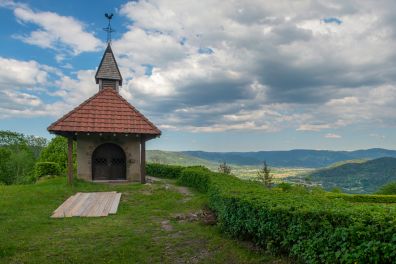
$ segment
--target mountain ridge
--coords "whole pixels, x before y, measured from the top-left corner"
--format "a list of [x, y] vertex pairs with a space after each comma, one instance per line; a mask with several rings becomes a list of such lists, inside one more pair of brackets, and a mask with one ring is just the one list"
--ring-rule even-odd
[[338, 166], [325, 168], [317, 170], [309, 174], [312, 181], [319, 183], [326, 189], [329, 190], [335, 187], [342, 188], [342, 191], [352, 193], [371, 193], [377, 191], [379, 187], [383, 186], [383, 185], [396, 180], [396, 158], [392, 157], [384, 157], [357, 163], [346, 163]]
[[217, 152], [195, 151], [180, 151], [187, 155], [214, 162], [226, 161], [227, 163], [239, 165], [260, 165], [264, 160], [272, 166], [279, 167], [302, 167], [317, 168], [326, 167], [337, 162], [346, 160], [365, 159], [374, 159], [382, 157], [396, 157], [396, 150], [392, 150], [380, 148], [373, 148], [369, 149], [363, 149], [351, 151], [316, 150], [302, 149], [298, 149], [283, 151], [265, 151], [243, 152]]

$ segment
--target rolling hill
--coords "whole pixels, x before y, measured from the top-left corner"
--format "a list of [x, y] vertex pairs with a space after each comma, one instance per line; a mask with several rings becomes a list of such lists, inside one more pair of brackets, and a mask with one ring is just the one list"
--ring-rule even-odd
[[217, 168], [218, 164], [215, 162], [210, 161], [189, 155], [182, 152], [169, 151], [153, 150], [147, 150], [147, 158], [148, 162], [157, 163], [177, 165], [184, 166], [188, 166], [201, 165], [205, 166], [209, 168]]
[[317, 168], [326, 167], [337, 162], [348, 160], [366, 159], [368, 160], [383, 157], [396, 157], [396, 151], [377, 148], [372, 149], [352, 151], [339, 151], [317, 150], [301, 150], [279, 151], [238, 152], [215, 152], [193, 151], [184, 151], [183, 154], [205, 160], [213, 162], [217, 164], [221, 161], [226, 161], [227, 163], [239, 165], [248, 165], [253, 166], [262, 164], [264, 160], [273, 167], [298, 167]]
[[328, 190], [337, 187], [342, 188], [343, 192], [356, 193], [371, 193], [377, 191], [380, 186], [392, 181], [396, 181], [396, 158], [389, 157], [385, 157], [362, 162], [355, 162], [342, 164], [338, 166], [332, 166], [328, 168], [317, 170], [310, 174], [311, 180], [314, 182], [320, 183], [324, 188]]

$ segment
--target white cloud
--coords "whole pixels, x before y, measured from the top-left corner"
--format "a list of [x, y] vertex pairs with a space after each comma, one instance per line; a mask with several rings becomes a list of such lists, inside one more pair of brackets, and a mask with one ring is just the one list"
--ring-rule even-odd
[[324, 129], [328, 129], [332, 127], [331, 126], [330, 124], [302, 124], [295, 130], [300, 131], [320, 131]]
[[337, 134], [332, 133], [328, 133], [323, 137], [330, 139], [337, 139], [341, 138], [341, 136]]
[[[24, 61], [13, 59], [0, 57], [0, 119], [6, 118], [17, 117], [52, 116], [59, 117], [99, 91], [94, 78], [95, 71], [91, 70], [82, 70], [75, 73], [75, 79], [64, 75], [58, 69], [32, 61]], [[52, 97], [51, 102], [46, 102], [43, 97], [47, 98]]]
[[22, 61], [8, 58], [0, 57], [0, 84], [3, 89], [13, 89], [20, 86], [32, 86], [46, 83], [48, 78], [48, 74], [46, 70], [50, 68], [40, 64], [37, 62], [32, 60], [28, 61]]
[[[373, 99], [379, 93], [378, 88], [366, 85], [374, 80], [378, 81], [378, 73], [388, 74], [388, 67], [383, 66], [395, 52], [388, 48], [391, 44], [395, 44], [389, 26], [382, 19], [386, 13], [384, 6], [376, 6], [373, 13], [373, 6], [367, 4], [360, 6], [339, 1], [331, 5], [325, 2], [301, 2], [277, 1], [264, 4], [260, 1], [240, 2], [222, 2], [217, 8], [207, 9], [213, 2], [202, 1], [185, 4], [171, 1], [153, 0], [127, 3], [121, 7], [120, 14], [133, 21], [127, 33], [114, 42], [115, 49], [120, 55], [119, 63], [126, 72], [126, 89], [123, 93], [141, 106], [158, 115], [165, 127], [175, 127], [182, 122], [192, 125], [180, 128], [190, 130], [197, 126], [202, 131], [209, 131], [206, 126], [221, 130], [234, 129], [239, 126], [248, 130], [255, 129], [294, 127], [299, 131], [317, 131], [345, 126], [356, 123], [382, 119], [379, 111], [374, 106], [380, 99], [369, 102], [362, 91], [368, 91]], [[220, 104], [225, 110], [211, 115], [205, 125], [202, 109], [212, 110]], [[287, 108], [287, 112], [278, 112], [279, 116], [268, 117], [269, 110], [280, 104]], [[144, 64], [155, 65], [151, 76], [144, 75]], [[335, 16], [342, 24], [322, 22], [326, 16]], [[199, 54], [199, 48], [209, 48], [215, 52], [208, 55]], [[221, 84], [229, 85], [229, 89], [219, 93]], [[374, 113], [363, 114], [367, 105]], [[199, 90], [207, 95], [206, 101], [201, 98]], [[150, 100], [155, 102], [157, 109], [149, 105]], [[237, 104], [244, 104], [243, 109], [238, 109]], [[383, 90], [388, 96], [392, 90]], [[263, 111], [262, 105], [267, 105], [267, 110]]]
[[103, 46], [102, 42], [91, 33], [86, 31], [86, 26], [81, 22], [72, 17], [64, 16], [58, 14], [54, 12], [50, 12], [34, 11], [25, 5], [19, 4], [15, 4], [11, 7], [14, 9], [14, 16], [22, 23], [32, 23], [39, 27], [38, 29], [33, 31], [28, 35], [18, 35], [15, 37], [24, 41], [24, 42], [44, 48], [50, 48], [61, 52], [68, 51], [68, 55], [77, 55], [83, 52], [96, 51]]
[[[163, 0], [149, 0], [127, 3], [121, 6], [119, 13], [129, 21], [126, 32], [112, 43], [124, 80], [120, 93], [165, 129], [207, 132], [238, 130], [277, 131], [288, 127], [300, 131], [321, 131], [359, 124], [396, 126], [394, 107], [396, 103], [396, 78], [394, 74], [396, 52], [392, 47], [396, 45], [393, 15], [390, 1], [383, 3], [344, 1], [266, 1], [207, 1], [186, 2]], [[57, 50], [56, 60], [62, 63], [68, 56], [87, 51], [97, 50], [102, 45], [81, 21], [52, 12], [40, 12], [23, 5], [14, 5], [14, 12], [19, 21], [36, 25], [37, 29], [19, 37], [28, 43]], [[8, 81], [8, 74], [0, 75], [2, 82], [23, 84], [29, 78], [28, 87], [45, 86], [49, 79], [48, 74], [57, 75], [53, 83], [57, 90], [50, 94], [57, 97], [58, 102], [46, 105], [50, 113], [65, 111], [77, 105], [97, 91], [93, 70], [76, 71], [75, 76], [65, 76], [35, 62], [22, 62], [19, 66], [28, 65], [24, 74]], [[342, 23], [324, 23], [326, 17], [338, 18]], [[198, 51], [209, 48], [214, 53], [204, 55]], [[152, 67], [152, 74], [145, 74], [147, 69]]]

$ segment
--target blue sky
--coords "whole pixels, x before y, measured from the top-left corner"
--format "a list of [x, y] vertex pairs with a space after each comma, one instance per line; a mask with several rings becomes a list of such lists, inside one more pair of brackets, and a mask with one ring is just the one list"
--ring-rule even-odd
[[106, 33], [101, 29], [106, 26], [105, 12], [115, 13], [112, 24], [115, 29], [112, 45], [125, 82], [120, 93], [159, 127], [163, 133], [161, 138], [148, 142], [148, 148], [168, 150], [247, 151], [265, 150], [316, 149], [350, 150], [377, 147], [396, 149], [396, 59], [395, 4], [391, 1], [293, 1], [222, 1], [213, 8], [213, 1], [182, 2], [165, 0], [129, 1], [0, 1], [0, 128], [51, 138], [46, 129], [48, 125], [99, 90], [93, 78], [105, 47]]

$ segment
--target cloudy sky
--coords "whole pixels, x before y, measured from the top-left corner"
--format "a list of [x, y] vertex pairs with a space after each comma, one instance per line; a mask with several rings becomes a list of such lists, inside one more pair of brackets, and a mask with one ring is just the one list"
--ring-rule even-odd
[[157, 125], [164, 132], [160, 139], [153, 140], [147, 145], [150, 149], [228, 151], [280, 150], [299, 148], [349, 150], [376, 147], [396, 149], [396, 2], [391, 0], [321, 1], [287, 1], [279, 0], [219, 1], [211, 0], [189, 1], [166, 0], [126, 1], [14, 1], [0, 0], [0, 128], [47, 137], [51, 137], [45, 129], [48, 125], [98, 91], [94, 81], [94, 75], [105, 48], [106, 35], [101, 28], [106, 27], [105, 12], [114, 12], [113, 26], [116, 30], [112, 44], [124, 81], [120, 93]]

